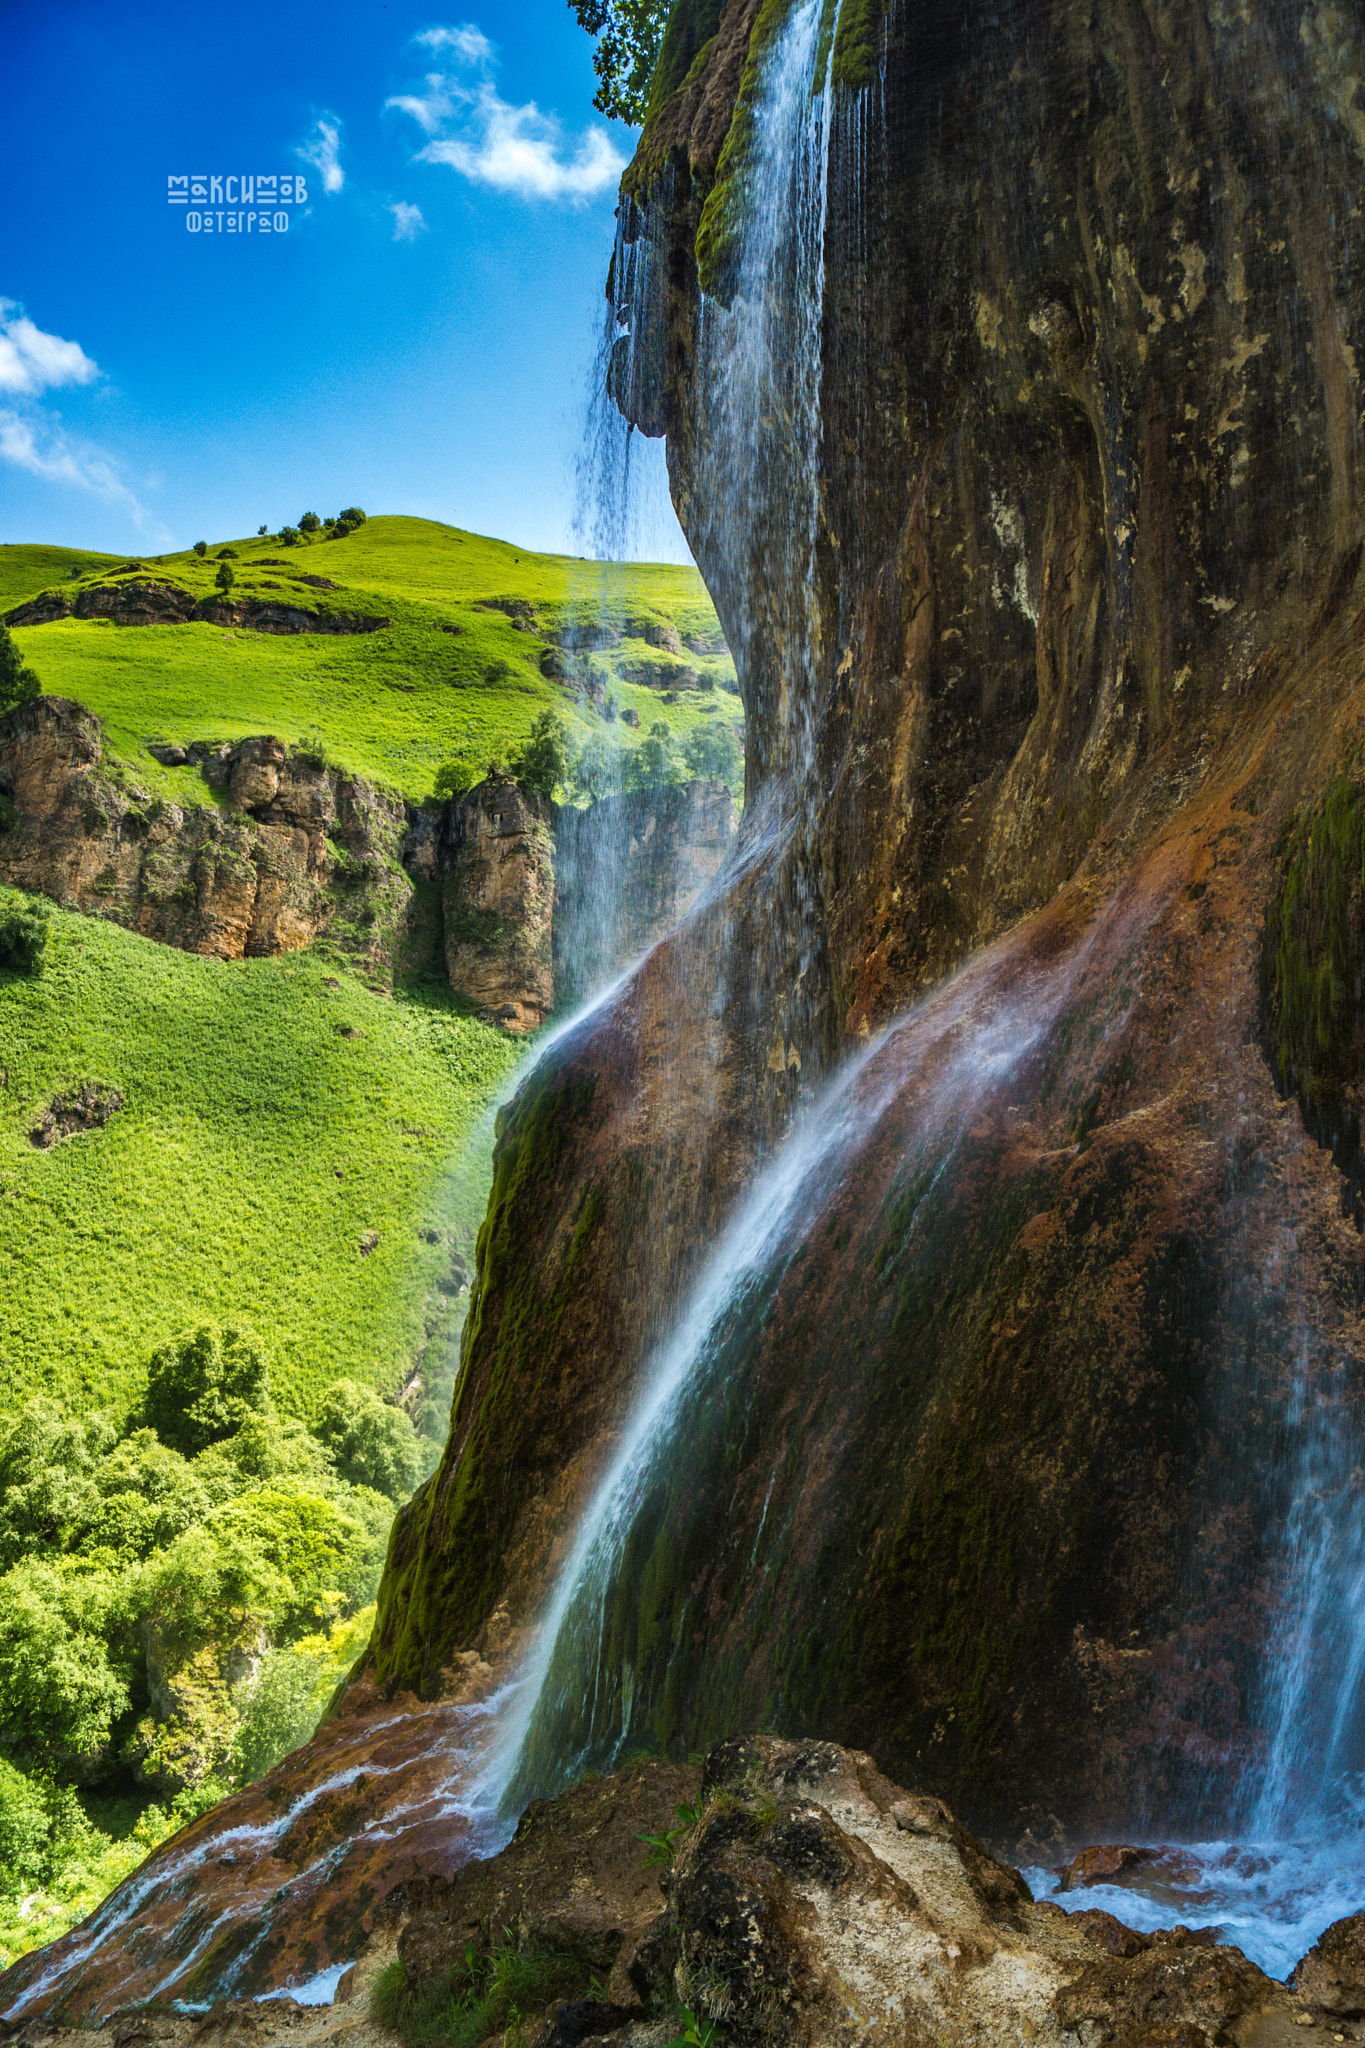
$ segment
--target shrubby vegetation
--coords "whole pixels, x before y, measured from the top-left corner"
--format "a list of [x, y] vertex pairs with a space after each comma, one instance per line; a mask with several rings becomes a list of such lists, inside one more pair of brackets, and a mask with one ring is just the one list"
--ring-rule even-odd
[[[69, 1923], [68, 1902], [87, 1905], [169, 1829], [266, 1770], [310, 1735], [331, 1691], [365, 1644], [393, 1508], [427, 1472], [436, 1454], [403, 1413], [351, 1378], [329, 1388], [312, 1431], [275, 1409], [264, 1350], [247, 1331], [202, 1326], [154, 1352], [144, 1400], [120, 1425], [103, 1413], [77, 1417], [55, 1401], [31, 1398], [0, 1431], [0, 1964]], [[121, 1842], [89, 1818], [118, 1794], [138, 1817]]]
[[[593, 730], [579, 743], [558, 713], [548, 709], [539, 715], [521, 749], [492, 756], [486, 768], [489, 777], [506, 776], [530, 795], [572, 803], [591, 803], [620, 791], [654, 791], [682, 785], [692, 779], [720, 780], [736, 786], [742, 776], [743, 759], [737, 735], [729, 723], [717, 723], [690, 731], [680, 748], [674, 731], [664, 719], [654, 720], [645, 736], [634, 745]], [[482, 778], [465, 761], [450, 761], [438, 770], [434, 785], [437, 796], [461, 797]]]
[[36, 672], [24, 662], [19, 650], [7, 628], [0, 623], [0, 714], [22, 703], [31, 701], [39, 695], [41, 686]]

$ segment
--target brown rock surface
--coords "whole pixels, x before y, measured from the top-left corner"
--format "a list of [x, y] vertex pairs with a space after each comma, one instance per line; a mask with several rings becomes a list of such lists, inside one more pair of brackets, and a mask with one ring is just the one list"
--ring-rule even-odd
[[1344, 1917], [1331, 1924], [1296, 1968], [1291, 1982], [1298, 1998], [1324, 2014], [1348, 2018], [1365, 2017], [1365, 1912]]
[[445, 961], [451, 988], [475, 1004], [491, 1020], [517, 1032], [535, 1029], [550, 1013], [554, 992], [551, 931], [554, 899], [554, 854], [547, 810], [509, 781], [494, 780], [481, 784], [451, 808], [450, 850], [443, 883]]

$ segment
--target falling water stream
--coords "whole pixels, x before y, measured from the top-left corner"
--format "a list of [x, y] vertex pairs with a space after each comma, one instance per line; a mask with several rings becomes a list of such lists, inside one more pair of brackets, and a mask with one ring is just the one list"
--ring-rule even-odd
[[[1062, 1012], [1080, 967], [1078, 956], [1011, 983], [983, 956], [808, 1094], [786, 1138], [764, 1162], [643, 1371], [637, 1400], [577, 1530], [524, 1664], [497, 1698], [433, 1725], [440, 1767], [385, 1817], [378, 1839], [397, 1841], [415, 1817], [464, 1830], [471, 1854], [490, 1854], [506, 1840], [525, 1797], [570, 1783], [584, 1763], [620, 1754], [640, 1727], [630, 1668], [607, 1644], [610, 1593], [635, 1524], [722, 1358], [728, 1331], [760, 1302], [846, 1182], [859, 1148], [906, 1079], [906, 1058], [922, 1056], [930, 1076], [917, 1114], [923, 1158], [946, 1175], [983, 1091], [1025, 1057]], [[817, 573], [824, 291], [832, 170], [833, 88], [827, 0], [799, 0], [766, 52], [754, 104], [744, 212], [729, 300], [702, 303], [699, 376], [714, 442], [736, 454], [727, 490], [712, 494], [713, 544], [749, 568], [735, 583], [745, 602], [726, 619], [740, 671], [770, 699], [759, 707], [782, 771], [749, 813], [722, 887], [746, 864], [791, 853], [795, 884], [775, 922], [775, 955], [797, 963], [799, 985], [812, 961], [814, 898], [802, 847], [817, 794], [813, 756], [822, 620]], [[1266, 1742], [1226, 1836], [1194, 1842], [1149, 1829], [1150, 1857], [1118, 1883], [1059, 1894], [1054, 1870], [1027, 1871], [1034, 1892], [1070, 1908], [1105, 1906], [1137, 1928], [1213, 1924], [1271, 1973], [1282, 1976], [1330, 1921], [1365, 1904], [1365, 1488], [1342, 1368], [1322, 1359], [1307, 1331], [1286, 1411], [1287, 1501], [1279, 1560], [1280, 1615], [1256, 1708]], [[640, 334], [630, 312], [650, 299], [651, 244], [645, 235], [616, 249], [611, 378], [628, 388]], [[880, 142], [871, 86], [852, 107], [836, 176], [857, 183]], [[135, 1918], [142, 1902], [135, 1879], [102, 1908], [79, 1938], [91, 1953]], [[256, 1830], [284, 1835], [332, 1779]], [[343, 1843], [300, 1875], [298, 1883], [323, 1886], [349, 1848]], [[629, 435], [612, 426], [603, 463], [629, 474]], [[612, 993], [606, 989], [541, 1044], [540, 1057]], [[841, 191], [841, 215], [859, 232], [861, 193]], [[325, 1973], [292, 1994], [329, 1998], [336, 1976]], [[154, 1882], [176, 1882], [175, 1855], [156, 1859]], [[772, 618], [782, 619], [781, 660], [772, 658]], [[39, 1977], [17, 2011], [43, 1996]]]

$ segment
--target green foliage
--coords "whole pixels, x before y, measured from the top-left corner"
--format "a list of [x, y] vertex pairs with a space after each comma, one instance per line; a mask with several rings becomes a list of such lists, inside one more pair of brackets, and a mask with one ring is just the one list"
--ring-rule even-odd
[[440, 765], [434, 779], [434, 792], [437, 797], [458, 800], [481, 780], [481, 770], [464, 760], [451, 760]]
[[47, 1804], [34, 1782], [0, 1759], [0, 1898], [15, 1898], [36, 1887], [46, 1872], [50, 1832], [50, 1821]]
[[34, 976], [41, 972], [47, 949], [50, 932], [50, 918], [47, 907], [16, 891], [0, 890], [0, 968]]
[[578, 1999], [593, 1989], [590, 1971], [577, 1956], [530, 1941], [518, 1948], [506, 1933], [502, 1945], [488, 1952], [468, 1942], [463, 1962], [445, 1978], [419, 1987], [411, 1986], [400, 1958], [381, 1972], [370, 1995], [370, 2016], [375, 2022], [395, 2033], [406, 2048], [479, 2048], [488, 2038], [555, 1999]]
[[1281, 882], [1267, 909], [1261, 952], [1261, 982], [1273, 1036], [1277, 1080], [1283, 1088], [1299, 1092], [1311, 1117], [1330, 1111], [1365, 1063], [1365, 1020], [1356, 991], [1362, 962], [1362, 920], [1365, 915], [1365, 786], [1341, 772], [1330, 781], [1319, 804], [1296, 821], [1281, 844]]
[[590, 733], [575, 759], [572, 772], [575, 790], [590, 802], [598, 800], [620, 789], [622, 782], [622, 748], [599, 732]]
[[300, 533], [298, 529], [287, 524], [279, 531], [278, 540], [286, 546], [297, 546], [300, 541]]
[[648, 109], [650, 85], [659, 56], [672, 0], [568, 0], [582, 28], [598, 39], [592, 62], [599, 82], [593, 104], [606, 114], [632, 125], [641, 125]]
[[114, 1723], [130, 1704], [128, 1673], [105, 1637], [116, 1584], [102, 1574], [66, 1572], [28, 1558], [11, 1569], [0, 1582], [0, 1723], [8, 1746], [51, 1767], [95, 1756], [108, 1744]]
[[311, 535], [319, 530], [322, 523], [319, 517], [315, 512], [307, 511], [300, 519], [298, 523], [300, 533], [307, 535]]
[[202, 559], [206, 557], [208, 552], [208, 545], [206, 541], [200, 540], [193, 544], [193, 553]]
[[679, 2008], [678, 2019], [682, 2030], [668, 2043], [668, 2048], [712, 2048], [712, 2044], [718, 2043], [723, 2037], [716, 2021], [698, 2016], [692, 2009], [684, 2005]]
[[357, 528], [365, 523], [367, 515], [360, 507], [350, 507], [344, 509], [337, 515], [339, 524]]
[[220, 564], [214, 579], [216, 588], [225, 594], [235, 585], [235, 574], [230, 564], [225, 561]]
[[669, 1866], [674, 1860], [677, 1842], [695, 1827], [700, 1817], [701, 1808], [681, 1803], [676, 1809], [678, 1825], [657, 1835], [637, 1834], [637, 1839], [646, 1844], [649, 1852], [645, 1858], [646, 1867]]
[[526, 743], [515, 757], [512, 764], [514, 778], [522, 789], [547, 801], [552, 799], [557, 788], [566, 782], [569, 776], [570, 750], [569, 730], [564, 720], [553, 710], [548, 708], [536, 718]]
[[263, 1354], [242, 1330], [231, 1326], [223, 1330], [206, 1325], [155, 1351], [150, 1359], [144, 1418], [164, 1443], [189, 1456], [235, 1433], [251, 1411], [263, 1412], [269, 1403], [269, 1370]]
[[668, 725], [662, 721], [656, 721], [646, 738], [628, 752], [625, 763], [625, 782], [628, 789], [656, 791], [681, 781], [682, 775]]
[[325, 1656], [291, 1646], [274, 1650], [265, 1657], [255, 1681], [241, 1701], [242, 1720], [233, 1748], [233, 1767], [243, 1783], [253, 1782], [313, 1735], [326, 1698], [319, 1698], [323, 1676], [329, 1669]]
[[351, 1484], [368, 1487], [398, 1504], [407, 1499], [424, 1474], [425, 1458], [422, 1446], [405, 1411], [382, 1401], [369, 1389], [346, 1377], [334, 1383], [325, 1396], [313, 1433], [327, 1450], [338, 1473]]
[[24, 663], [20, 651], [7, 628], [0, 622], [0, 714], [16, 706], [33, 700], [40, 694], [41, 686], [36, 672]]
[[733, 727], [717, 722], [689, 734], [683, 749], [685, 761], [692, 775], [699, 778], [733, 783], [742, 771], [742, 755]]
[[100, 1414], [77, 1421], [52, 1401], [37, 1396], [26, 1403], [0, 1433], [0, 1568], [7, 1569], [25, 1557], [65, 1551], [74, 1536], [90, 1528], [98, 1518], [101, 1497], [94, 1477], [100, 1457], [112, 1444], [113, 1430]]
[[224, 545], [217, 550], [216, 559], [221, 562], [226, 561], [235, 561], [240, 559], [239, 551], [231, 545]]
[[[486, 1105], [520, 1055], [518, 1043], [459, 1011], [453, 997], [426, 988], [387, 999], [310, 951], [230, 964], [189, 955], [99, 921], [54, 909], [47, 962], [40, 978], [0, 976], [0, 1066], [10, 1077], [0, 1100], [0, 1415], [10, 1415], [39, 1388], [84, 1409], [106, 1404], [120, 1416], [144, 1395], [149, 1352], [188, 1326], [254, 1323], [269, 1302], [271, 1394], [287, 1415], [311, 1419], [327, 1386], [346, 1373], [386, 1392], [403, 1385], [424, 1342], [438, 1357], [454, 1339], [457, 1310], [440, 1285], [449, 1278], [452, 1234], [471, 1251], [486, 1194], [486, 1140], [475, 1142]], [[96, 1138], [39, 1152], [27, 1136], [39, 1109], [88, 1070], [110, 1076], [128, 1105]], [[370, 1230], [380, 1241], [367, 1259], [357, 1249]], [[254, 1440], [243, 1430], [233, 1456]]]

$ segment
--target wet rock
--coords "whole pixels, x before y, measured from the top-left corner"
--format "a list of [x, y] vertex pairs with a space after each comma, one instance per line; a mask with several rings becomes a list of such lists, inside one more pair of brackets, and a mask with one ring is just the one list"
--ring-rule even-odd
[[1152, 1861], [1154, 1852], [1147, 1848], [1124, 1845], [1090, 1847], [1079, 1852], [1068, 1865], [1058, 1871], [1059, 1889], [1064, 1892], [1090, 1885], [1111, 1883], [1121, 1875], [1140, 1870]]
[[490, 1019], [517, 1033], [536, 1028], [549, 1013], [553, 999], [551, 928], [554, 894], [553, 846], [547, 810], [509, 781], [490, 781], [477, 787], [451, 809], [451, 852], [443, 884], [445, 962], [451, 988], [475, 1004]]
[[1332, 1923], [1296, 1967], [1290, 1980], [1297, 1996], [1322, 2013], [1348, 2019], [1365, 2018], [1365, 1911], [1342, 1918]]

